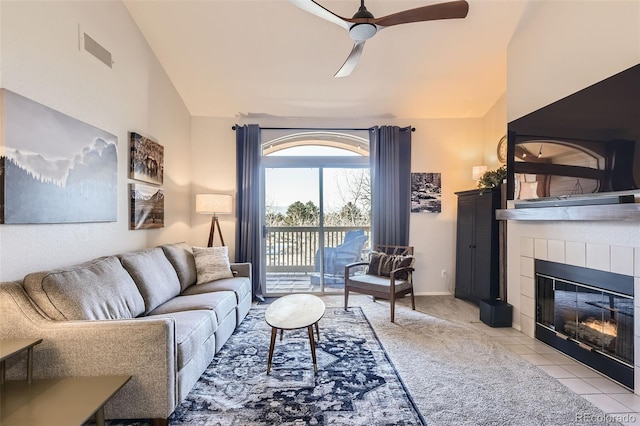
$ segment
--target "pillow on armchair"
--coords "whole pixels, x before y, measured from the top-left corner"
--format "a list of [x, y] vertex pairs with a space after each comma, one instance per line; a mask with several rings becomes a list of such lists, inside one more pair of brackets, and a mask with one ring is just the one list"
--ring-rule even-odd
[[[403, 267], [412, 267], [414, 263], [415, 259], [413, 255], [392, 255], [380, 252], [371, 252], [370, 257], [369, 266], [366, 274], [389, 277], [392, 270]], [[407, 271], [402, 271], [395, 277], [406, 281], [410, 275]]]

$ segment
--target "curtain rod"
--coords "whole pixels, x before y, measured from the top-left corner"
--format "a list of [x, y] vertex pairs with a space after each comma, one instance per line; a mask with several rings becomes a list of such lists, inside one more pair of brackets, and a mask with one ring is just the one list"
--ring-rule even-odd
[[[261, 130], [297, 130], [320, 131], [330, 130], [334, 131], [371, 131], [374, 127], [364, 128], [321, 128], [299, 127], [260, 127]], [[231, 129], [235, 131], [238, 125], [233, 125]], [[410, 131], [415, 132], [416, 129], [412, 126]], [[406, 128], [401, 128], [401, 130], [406, 130]]]

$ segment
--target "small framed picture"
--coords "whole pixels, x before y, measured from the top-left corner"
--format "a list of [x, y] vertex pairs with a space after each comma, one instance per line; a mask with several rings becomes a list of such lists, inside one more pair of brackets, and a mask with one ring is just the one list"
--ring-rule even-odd
[[156, 142], [135, 132], [130, 132], [130, 178], [154, 184], [163, 185], [164, 159], [164, 150], [163, 146]]
[[130, 184], [130, 229], [134, 230], [141, 229], [152, 229], [164, 227], [164, 193], [163, 188], [152, 186], [134, 183]]
[[411, 213], [418, 213], [425, 212], [430, 213], [441, 213], [441, 173], [411, 173]]

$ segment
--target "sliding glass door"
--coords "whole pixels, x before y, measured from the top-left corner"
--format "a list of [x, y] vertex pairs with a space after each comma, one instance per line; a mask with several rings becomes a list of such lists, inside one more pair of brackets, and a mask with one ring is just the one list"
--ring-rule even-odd
[[290, 148], [263, 158], [263, 171], [264, 229], [263, 236], [264, 292], [267, 297], [299, 292], [309, 293], [342, 292], [344, 288], [344, 265], [359, 260], [369, 248], [370, 234], [370, 194], [368, 157], [335, 148], [316, 147], [312, 152], [331, 155], [286, 155], [301, 151]]
[[265, 168], [264, 176], [265, 188], [265, 210], [264, 254], [267, 274], [266, 293], [280, 293], [307, 292], [312, 291], [309, 275], [316, 269], [316, 254], [321, 246], [320, 238], [321, 234], [320, 211], [319, 168]]

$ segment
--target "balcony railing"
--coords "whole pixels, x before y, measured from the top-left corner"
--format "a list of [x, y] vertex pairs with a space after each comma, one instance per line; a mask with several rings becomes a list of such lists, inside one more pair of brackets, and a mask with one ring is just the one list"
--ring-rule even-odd
[[[319, 270], [319, 264], [316, 268], [316, 254], [320, 247], [320, 227], [267, 227], [266, 246], [266, 264], [267, 272], [313, 272]], [[343, 243], [346, 232], [363, 229], [370, 242], [370, 227], [355, 226], [351, 227], [346, 226], [342, 227], [324, 227], [324, 247], [334, 247]]]

